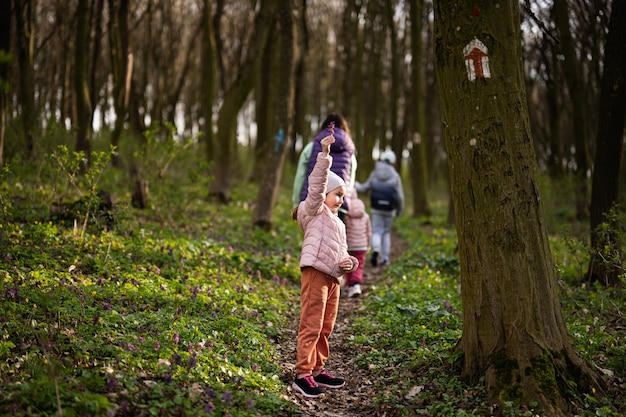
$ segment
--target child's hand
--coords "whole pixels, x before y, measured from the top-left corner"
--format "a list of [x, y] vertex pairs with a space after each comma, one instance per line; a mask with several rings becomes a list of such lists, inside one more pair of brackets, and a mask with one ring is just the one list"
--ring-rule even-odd
[[328, 136], [327, 136], [321, 140], [322, 152], [324, 155], [328, 155], [330, 151], [330, 145], [335, 142], [335, 138], [331, 135], [330, 135]]
[[354, 266], [353, 262], [351, 258], [345, 258], [345, 259], [339, 262], [339, 265], [344, 272], [348, 272], [352, 270]]

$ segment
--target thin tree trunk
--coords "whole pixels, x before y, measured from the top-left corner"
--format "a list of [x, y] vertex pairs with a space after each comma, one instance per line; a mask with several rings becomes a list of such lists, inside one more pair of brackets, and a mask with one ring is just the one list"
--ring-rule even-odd
[[[113, 80], [113, 105], [115, 112], [115, 119], [114, 126], [111, 136], [111, 145], [117, 149], [119, 148], [120, 140], [128, 114], [129, 92], [130, 85], [127, 81], [131, 79], [132, 70], [130, 65], [129, 46], [130, 41], [129, 38], [128, 17], [129, 13], [129, 0], [119, 0], [119, 4], [114, 0], [109, 0], [109, 37], [111, 69]], [[112, 159], [113, 166], [120, 167], [122, 164], [121, 153], [117, 153]]]
[[570, 390], [591, 395], [594, 389], [601, 393], [602, 381], [595, 371], [580, 357], [567, 333], [559, 302], [553, 262], [543, 217], [536, 162], [530, 130], [521, 56], [519, 3], [513, 0], [496, 3], [483, 1], [469, 10], [464, 2], [453, 4], [440, 0], [435, 2], [436, 65], [441, 96], [445, 141], [448, 154], [461, 264], [461, 288], [463, 308], [463, 334], [459, 346], [463, 354], [462, 377], [475, 382], [484, 377], [489, 401], [502, 407], [506, 401], [518, 406], [536, 402], [547, 416], [567, 416]]
[[89, 63], [88, 59], [89, 55], [90, 37], [89, 27], [90, 7], [89, 0], [79, 0], [77, 14], [77, 26], [75, 42], [75, 63], [74, 86], [76, 105], [76, 121], [77, 125], [76, 148], [76, 152], [82, 152], [86, 159], [86, 163], [82, 164], [81, 171], [85, 173], [90, 163], [91, 155], [91, 125], [93, 112], [89, 87]]
[[559, 69], [558, 54], [556, 48], [550, 40], [546, 39], [544, 41], [545, 48], [541, 52], [542, 59], [548, 69], [546, 72], [549, 78], [546, 83], [547, 108], [549, 112], [548, 119], [549, 117], [547, 136], [549, 153], [547, 161], [547, 167], [550, 178], [555, 179], [562, 179], [565, 173], [563, 163], [564, 158], [563, 151], [563, 141], [561, 125], [563, 117], [562, 94], [563, 87]]
[[[364, 110], [363, 115], [364, 120], [363, 149], [370, 150], [374, 148], [377, 141], [381, 152], [385, 150], [387, 143], [386, 137], [381, 132], [382, 99], [381, 82], [382, 73], [381, 54], [381, 49], [380, 40], [382, 34], [375, 32], [381, 28], [380, 22], [374, 23], [379, 18], [381, 11], [370, 3], [366, 11], [365, 16], [364, 37], [363, 44], [367, 45], [367, 49], [363, 51], [364, 57], [363, 64], [365, 67], [363, 84], [370, 86], [363, 93]], [[360, 154], [359, 163], [359, 171], [369, 173], [374, 167], [373, 155], [369, 152], [364, 152]]]
[[263, 160], [264, 166], [260, 173], [259, 188], [253, 218], [253, 224], [265, 230], [271, 230], [273, 226], [272, 216], [278, 193], [283, 165], [288, 149], [288, 141], [291, 135], [295, 87], [294, 59], [295, 41], [295, 27], [293, 15], [293, 0], [283, 0], [280, 4], [277, 14], [276, 47], [266, 48], [268, 53], [275, 57], [271, 61], [273, 65], [269, 91], [272, 99], [271, 124], [275, 133], [272, 141], [266, 147]]
[[398, 157], [398, 168], [401, 172], [402, 160], [402, 152], [404, 148], [404, 141], [398, 130], [398, 105], [400, 93], [399, 47], [397, 40], [398, 36], [394, 17], [395, 9], [393, 0], [385, 0], [385, 17], [387, 28], [389, 32], [390, 52], [391, 59], [390, 72], [391, 70], [390, 79], [391, 86], [389, 94], [389, 123], [387, 127], [392, 132], [391, 144], [391, 148]]
[[35, 33], [36, 29], [35, 24], [35, 7], [34, 0], [14, 1], [18, 41], [19, 91], [20, 102], [22, 110], [21, 114], [22, 120], [23, 131], [26, 143], [26, 148], [27, 156], [31, 156], [34, 149], [34, 137], [36, 132], [37, 118], [35, 106], [34, 81], [34, 55]]
[[554, 14], [555, 22], [560, 38], [561, 52], [564, 58], [562, 62], [564, 76], [566, 80], [573, 107], [573, 131], [574, 135], [576, 168], [575, 172], [576, 188], [576, 215], [578, 219], [589, 219], [589, 210], [587, 175], [590, 167], [589, 142], [587, 131], [587, 108], [585, 104], [585, 86], [580, 71], [580, 64], [576, 56], [574, 41], [571, 35], [568, 14], [567, 0], [554, 0]]
[[271, 106], [276, 94], [280, 94], [279, 90], [283, 87], [280, 83], [275, 83], [275, 77], [279, 69], [276, 63], [279, 59], [278, 55], [278, 51], [274, 51], [281, 39], [278, 38], [277, 29], [274, 27], [270, 36], [270, 40], [266, 45], [264, 50], [260, 58], [260, 69], [255, 92], [256, 122], [257, 120], [257, 139], [253, 151], [253, 168], [249, 180], [254, 183], [264, 175], [263, 171], [268, 168], [264, 161], [268, 154], [268, 149], [271, 144], [271, 137], [274, 132], [273, 115], [276, 109]]
[[410, 136], [412, 140], [411, 159], [411, 165], [413, 197], [413, 215], [417, 217], [424, 216], [428, 218], [432, 214], [428, 197], [428, 166], [426, 158], [427, 153], [426, 149], [425, 106], [424, 82], [422, 62], [422, 42], [423, 0], [410, 1], [411, 37], [411, 53], [412, 57], [411, 70], [411, 106], [412, 112], [406, 115], [410, 124]]
[[223, 203], [230, 201], [231, 176], [236, 149], [236, 127], [237, 115], [255, 84], [258, 66], [258, 57], [266, 44], [273, 22], [274, 10], [277, 6], [276, 2], [269, 0], [263, 0], [255, 22], [255, 33], [244, 63], [236, 79], [225, 94], [222, 105], [218, 113], [217, 130], [217, 145], [215, 166], [211, 194]]
[[221, 20], [225, 4], [225, 0], [216, 0], [216, 12], [213, 18], [213, 29], [216, 36], [214, 37], [215, 41], [215, 55], [218, 78], [217, 81], [219, 87], [219, 91], [223, 93], [225, 92], [227, 88], [225, 78], [226, 71], [224, 69], [224, 63], [222, 58], [223, 44], [219, 35], [221, 32]]
[[[90, 96], [90, 100], [92, 107], [92, 112], [97, 107], [96, 104], [99, 100], [97, 94], [99, 90], [97, 83], [97, 79], [98, 71], [96, 71], [99, 56], [102, 43], [102, 18], [104, 6], [104, 0], [93, 0], [95, 3], [91, 13], [90, 14], [90, 22], [92, 22], [94, 26], [93, 44], [91, 47], [91, 57], [88, 68], [90, 68], [88, 82]], [[90, 117], [93, 121], [93, 116]]]
[[[611, 209], [615, 208], [618, 201], [620, 168], [623, 150], [626, 109], [626, 56], [623, 52], [623, 48], [626, 43], [626, 1], [614, 1], [611, 14], [605, 50], [599, 118], [596, 140], [597, 145], [592, 182], [591, 212], [590, 221], [592, 255], [589, 266], [588, 275], [591, 280], [614, 286], [622, 285], [619, 275], [624, 273], [623, 258], [619, 240], [620, 228], [616, 214], [610, 215]], [[604, 223], [609, 224], [608, 228], [602, 232], [599, 226]], [[605, 248], [610, 248], [607, 254]]]
[[[163, 112], [163, 116], [162, 126], [166, 123], [175, 123], [176, 109], [177, 105], [180, 101], [181, 94], [189, 75], [189, 72], [192, 68], [193, 56], [196, 52], [196, 44], [198, 36], [203, 35], [204, 37], [204, 19], [202, 19], [192, 34], [183, 60], [184, 64], [175, 84], [171, 79], [171, 84], [176, 86], [174, 88], [170, 88], [165, 105], [165, 111]], [[168, 86], [170, 83], [168, 80]]]
[[367, 159], [371, 160], [371, 153], [372, 141], [368, 143], [363, 131], [364, 107], [365, 93], [363, 86], [363, 75], [368, 69], [363, 64], [363, 32], [361, 26], [363, 3], [355, 0], [348, 0], [342, 12], [341, 42], [343, 52], [339, 72], [343, 79], [341, 83], [342, 99], [342, 104], [339, 108], [343, 109], [341, 113], [348, 120], [350, 127], [350, 134], [356, 146], [358, 160], [357, 173], [368, 174], [363, 168], [368, 165]]
[[207, 162], [211, 163], [214, 159], [213, 109], [213, 103], [215, 95], [216, 77], [216, 39], [214, 31], [212, 16], [212, 0], [204, 0], [203, 15], [204, 23], [202, 35], [202, 91], [201, 98], [202, 102], [201, 107], [202, 115], [204, 120], [202, 140], [204, 145]]
[[306, 84], [307, 80], [305, 76], [307, 65], [307, 60], [309, 45], [309, 38], [306, 14], [307, 10], [307, 4], [306, 0], [300, 0], [300, 18], [297, 25], [298, 30], [297, 33], [298, 47], [299, 51], [296, 58], [295, 81], [294, 116], [294, 123], [289, 158], [290, 162], [295, 165], [297, 162], [298, 156], [296, 150], [296, 142], [299, 135], [302, 139], [302, 147], [306, 146], [304, 142], [311, 136], [311, 130], [306, 121], [307, 108], [308, 97], [306, 93]]
[[[10, 89], [8, 82], [9, 68], [9, 63], [2, 60], [0, 62], [0, 169], [4, 164], [4, 142], [9, 100], [8, 100]], [[11, 20], [12, 16], [11, 7], [11, 1], [4, 1], [0, 3], [0, 53], [4, 56], [8, 55], [11, 44]]]

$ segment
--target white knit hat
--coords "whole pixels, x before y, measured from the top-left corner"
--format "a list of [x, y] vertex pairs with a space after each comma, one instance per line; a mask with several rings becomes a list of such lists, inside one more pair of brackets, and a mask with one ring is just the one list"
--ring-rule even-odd
[[386, 150], [381, 154], [380, 159], [381, 161], [385, 161], [392, 165], [394, 165], [396, 161], [396, 156], [394, 152], [390, 150]]
[[328, 181], [326, 189], [326, 193], [327, 193], [341, 186], [346, 186], [345, 182], [342, 178], [332, 171], [329, 171]]

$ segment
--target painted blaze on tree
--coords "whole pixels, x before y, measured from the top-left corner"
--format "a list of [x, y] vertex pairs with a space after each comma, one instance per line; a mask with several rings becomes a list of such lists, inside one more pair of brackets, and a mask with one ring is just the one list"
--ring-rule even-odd
[[471, 8], [464, 2], [455, 3], [435, 1], [435, 27], [436, 63], [458, 236], [461, 267], [461, 287], [463, 307], [463, 335], [459, 346], [463, 353], [463, 377], [476, 382], [484, 376], [490, 402], [497, 404], [511, 402], [520, 406], [536, 403], [550, 416], [566, 415], [571, 392], [587, 393], [600, 392], [602, 387], [600, 378], [576, 351], [568, 334], [558, 299], [553, 261], [545, 228], [538, 184], [536, 161], [529, 126], [523, 75], [518, 1], [482, 2], [483, 8]]

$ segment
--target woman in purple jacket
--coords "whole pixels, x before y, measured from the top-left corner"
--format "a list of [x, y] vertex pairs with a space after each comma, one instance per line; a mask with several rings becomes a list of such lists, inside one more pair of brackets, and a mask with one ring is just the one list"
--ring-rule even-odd
[[[355, 146], [351, 137], [349, 128], [347, 122], [344, 117], [337, 113], [330, 113], [326, 118], [322, 124], [319, 132], [313, 141], [313, 146], [304, 177], [304, 182], [300, 190], [300, 201], [304, 201], [308, 192], [308, 185], [309, 177], [316, 162], [316, 157], [321, 150], [321, 140], [328, 135], [328, 128], [331, 123], [334, 124], [334, 131], [333, 136], [335, 139], [330, 151], [330, 155], [332, 158], [332, 164], [330, 170], [343, 179], [347, 186], [348, 191], [352, 190], [355, 181], [354, 174], [356, 170]], [[349, 210], [349, 200], [345, 199], [339, 211], [339, 216], [343, 220], [344, 216]]]

